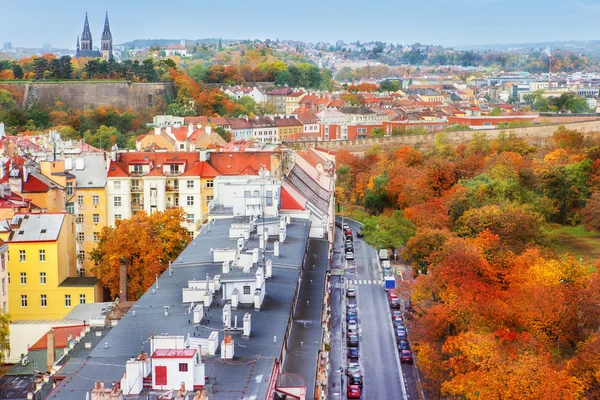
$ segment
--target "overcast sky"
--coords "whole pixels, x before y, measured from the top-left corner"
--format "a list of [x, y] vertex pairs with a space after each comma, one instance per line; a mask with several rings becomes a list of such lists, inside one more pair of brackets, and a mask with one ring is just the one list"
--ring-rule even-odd
[[85, 12], [88, 11], [91, 30], [95, 46], [100, 44], [105, 11], [109, 12], [112, 33], [115, 44], [137, 39], [194, 39], [216, 37], [239, 39], [271, 38], [304, 40], [308, 42], [363, 41], [377, 40], [403, 44], [419, 42], [425, 44], [457, 45], [565, 40], [599, 40], [600, 0], [427, 0], [423, 1], [391, 0], [306, 0], [294, 1], [266, 0], [191, 1], [119, 0], [87, 1], [63, 0], [55, 1], [30, 0], [25, 3], [14, 1], [0, 0], [0, 43], [11, 42], [14, 47], [39, 47], [48, 42], [54, 47], [75, 48], [76, 38], [82, 31]]

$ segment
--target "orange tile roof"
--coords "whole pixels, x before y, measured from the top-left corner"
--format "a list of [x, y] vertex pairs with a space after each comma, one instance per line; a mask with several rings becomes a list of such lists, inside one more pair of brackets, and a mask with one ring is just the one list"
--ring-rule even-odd
[[208, 162], [220, 175], [234, 175], [251, 174], [255, 175], [262, 165], [268, 170], [271, 171], [271, 156], [275, 153], [271, 152], [223, 152], [221, 153], [212, 153]]
[[[66, 348], [68, 344], [69, 335], [73, 339], [80, 334], [85, 327], [85, 325], [75, 325], [71, 326], [65, 326], [55, 327], [51, 328], [55, 331], [55, 348]], [[28, 349], [30, 351], [47, 349], [47, 336], [45, 335], [40, 339]]]

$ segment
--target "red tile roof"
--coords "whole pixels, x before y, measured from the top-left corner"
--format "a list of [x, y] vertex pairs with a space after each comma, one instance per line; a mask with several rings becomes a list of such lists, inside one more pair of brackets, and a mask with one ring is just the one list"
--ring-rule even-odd
[[[67, 326], [53, 327], [55, 334], [55, 348], [66, 348], [68, 344], [69, 335], [73, 339], [80, 334], [85, 327], [85, 325], [75, 325], [71, 326]], [[47, 336], [45, 335], [40, 339], [28, 349], [30, 351], [47, 349]]]
[[240, 175], [249, 174], [256, 175], [261, 166], [264, 166], [267, 170], [271, 171], [271, 160], [272, 152], [242, 152], [238, 153], [234, 152], [225, 152], [221, 153], [212, 153], [208, 163], [221, 175]]
[[304, 209], [293, 197], [286, 189], [287, 188], [282, 187], [281, 192], [281, 207], [279, 208], [286, 210], [304, 210]]

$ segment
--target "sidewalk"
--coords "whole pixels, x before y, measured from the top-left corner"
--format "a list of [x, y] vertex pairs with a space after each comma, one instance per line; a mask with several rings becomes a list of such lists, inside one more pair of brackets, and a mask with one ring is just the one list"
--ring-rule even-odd
[[338, 270], [343, 264], [343, 253], [340, 248], [341, 243], [341, 232], [336, 228], [336, 235], [334, 245], [334, 251], [331, 282], [332, 287], [331, 294], [331, 338], [330, 361], [331, 369], [329, 375], [329, 390], [328, 397], [331, 399], [345, 399], [345, 388], [343, 384], [344, 374], [341, 373], [341, 368], [345, 368], [345, 351], [343, 331], [343, 316], [345, 297], [343, 279], [343, 275], [338, 275]]

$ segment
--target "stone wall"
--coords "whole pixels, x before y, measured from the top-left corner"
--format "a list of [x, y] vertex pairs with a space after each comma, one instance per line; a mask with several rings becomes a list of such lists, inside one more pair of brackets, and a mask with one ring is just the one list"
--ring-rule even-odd
[[92, 81], [65, 81], [61, 82], [50, 82], [12, 83], [2, 84], [24, 94], [20, 105], [26, 108], [30, 107], [34, 104], [54, 105], [58, 100], [76, 109], [84, 109], [104, 105], [112, 105], [122, 109], [131, 109], [135, 111], [142, 111], [156, 107], [158, 112], [165, 110], [167, 105], [176, 98], [176, 90], [173, 82], [145, 83]]
[[[422, 134], [406, 135], [378, 138], [334, 141], [316, 143], [317, 147], [333, 151], [344, 149], [356, 153], [363, 153], [375, 145], [379, 145], [383, 148], [389, 148], [400, 147], [405, 145], [425, 150], [433, 147], [436, 135], [434, 132], [430, 134]], [[508, 135], [514, 135], [527, 141], [533, 144], [542, 144], [548, 141], [557, 129], [559, 124], [508, 129], [499, 129], [480, 131], [469, 131], [447, 132], [446, 135], [449, 141], [454, 144], [469, 143], [475, 132], [485, 132], [488, 139], [493, 139], [497, 138], [500, 132], [504, 132]], [[569, 130], [576, 130], [583, 133], [587, 136], [591, 134], [600, 135], [600, 120], [583, 122], [564, 124]], [[295, 143], [291, 146], [303, 149], [316, 146], [314, 142], [312, 143]]]

